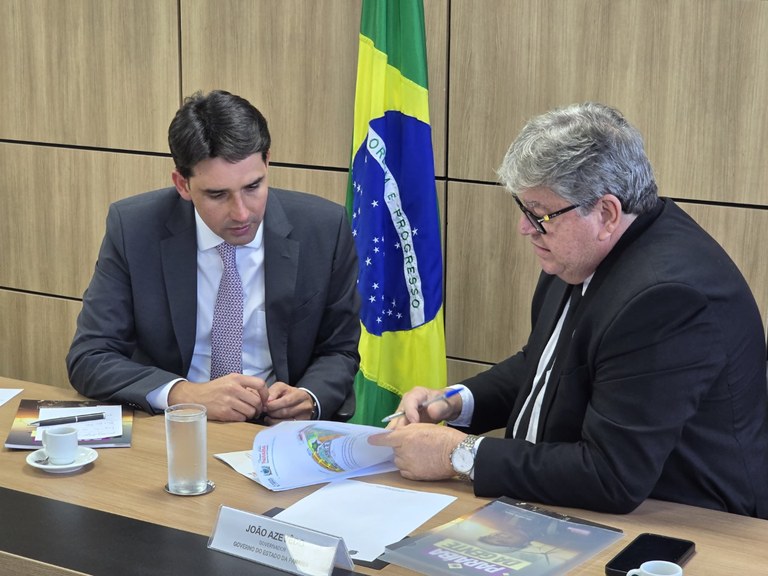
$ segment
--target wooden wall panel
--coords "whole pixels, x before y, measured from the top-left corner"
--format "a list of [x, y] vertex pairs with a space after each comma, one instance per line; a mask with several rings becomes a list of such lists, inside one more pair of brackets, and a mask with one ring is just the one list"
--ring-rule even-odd
[[271, 165], [269, 169], [269, 186], [310, 193], [327, 199], [344, 206], [346, 201], [347, 172], [304, 169]]
[[7, 377], [53, 385], [68, 388], [69, 384], [66, 371], [65, 358], [74, 334], [76, 318], [81, 308], [79, 301], [75, 301], [13, 292], [0, 289], [0, 343], [0, 374]]
[[425, 12], [425, 23], [428, 65], [430, 124], [432, 128], [433, 148], [435, 161], [435, 172], [437, 176], [445, 176], [447, 172], [446, 160], [447, 156], [448, 96], [448, 44], [450, 33], [448, 24], [449, 14], [447, 0], [424, 0]]
[[[0, 335], [0, 374], [43, 381], [63, 381], [63, 359], [103, 233], [107, 205], [116, 199], [171, 184], [166, 132], [182, 94], [221, 87], [246, 96], [266, 114], [274, 136], [271, 185], [307, 191], [344, 204], [350, 149], [360, 11], [360, 0], [131, 0], [5, 0], [0, 3], [0, 167], [3, 210], [0, 214], [0, 312], [5, 323]], [[540, 268], [527, 243], [517, 232], [519, 212], [509, 196], [496, 184], [495, 168], [527, 118], [556, 106], [593, 98], [618, 106], [643, 133], [663, 196], [706, 202], [681, 204], [726, 247], [749, 281], [764, 317], [768, 317], [768, 261], [760, 254], [768, 236], [768, 115], [768, 1], [754, 0], [425, 0], [430, 82], [430, 102], [441, 218], [444, 230], [446, 335], [450, 381], [457, 381], [518, 350], [529, 333], [529, 303]], [[53, 147], [25, 145], [14, 141], [50, 143]]]
[[[360, 3], [356, 0], [327, 0], [323, 2], [307, 2], [303, 0], [284, 0], [279, 3], [267, 0], [181, 0], [183, 91], [186, 96], [197, 90], [224, 89], [244, 96], [260, 109], [268, 120], [273, 138], [273, 160], [277, 162], [343, 168], [348, 167], [352, 134], [355, 84], [360, 23]], [[444, 175], [446, 88], [447, 4], [444, 0], [426, 0], [425, 6], [431, 91], [430, 102], [435, 143], [436, 172]]]
[[520, 213], [511, 196], [499, 186], [493, 186], [448, 182], [447, 230], [446, 343], [448, 357], [483, 362], [496, 362], [519, 350], [526, 340], [530, 329], [530, 302], [540, 270], [538, 263], [527, 241], [517, 231]]
[[166, 152], [167, 127], [179, 103], [178, 44], [176, 0], [70, 0], [4, 0], [0, 4], [0, 100], [3, 104], [3, 112], [0, 116], [0, 138], [76, 145]]
[[449, 385], [458, 383], [488, 369], [492, 365], [450, 359], [447, 363], [447, 380]]
[[768, 204], [764, 187], [768, 172], [768, 2], [757, 0], [503, 0], [455, 0], [451, 2], [449, 177], [492, 181], [506, 149], [529, 117], [558, 106], [592, 99], [617, 106], [643, 134], [665, 196], [760, 204]]
[[170, 158], [0, 143], [0, 173], [4, 175], [0, 187], [4, 207], [0, 214], [0, 227], [3, 237], [3, 248], [0, 252], [0, 286], [28, 291], [80, 298], [90, 279], [103, 235], [108, 204], [118, 199], [171, 184], [170, 175], [173, 165]]

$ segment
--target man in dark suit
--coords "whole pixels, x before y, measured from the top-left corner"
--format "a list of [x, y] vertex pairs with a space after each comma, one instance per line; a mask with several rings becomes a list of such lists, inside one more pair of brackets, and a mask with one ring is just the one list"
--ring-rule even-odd
[[[524, 350], [465, 382], [459, 394], [424, 407], [419, 405], [441, 393], [417, 388], [404, 397], [401, 406], [407, 415], [391, 422], [392, 433], [375, 437], [374, 443], [395, 446], [396, 463], [407, 478], [438, 479], [459, 475], [473, 482], [477, 496], [507, 496], [531, 501], [620, 513], [631, 511], [648, 496], [768, 519], [768, 405], [764, 364], [765, 342], [760, 314], [743, 276], [721, 247], [671, 200], [658, 198], [655, 181], [638, 132], [614, 109], [589, 102], [548, 113], [530, 120], [509, 150], [499, 173], [522, 212], [518, 230], [530, 241], [543, 270], [532, 301], [532, 330]], [[504, 426], [505, 438], [474, 436]], [[452, 426], [434, 426], [444, 419]]]
[[[72, 386], [86, 396], [129, 404], [153, 413], [173, 404], [192, 402], [207, 406], [209, 419], [240, 421], [263, 417], [270, 423], [286, 419], [331, 418], [350, 394], [358, 365], [359, 299], [356, 289], [357, 257], [344, 207], [318, 197], [268, 187], [270, 137], [265, 118], [246, 100], [221, 90], [205, 95], [198, 93], [186, 100], [169, 127], [169, 143], [176, 167], [171, 176], [175, 187], [142, 194], [112, 204], [107, 219], [107, 228], [91, 283], [87, 289], [67, 363]], [[235, 253], [229, 270], [238, 283], [228, 284], [228, 296], [222, 296], [227, 265], [219, 251], [225, 245]], [[225, 320], [232, 306], [237, 309], [234, 322]]]

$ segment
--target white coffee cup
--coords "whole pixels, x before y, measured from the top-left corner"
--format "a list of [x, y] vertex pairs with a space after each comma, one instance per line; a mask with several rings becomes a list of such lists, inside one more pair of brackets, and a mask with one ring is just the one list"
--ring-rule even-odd
[[70, 464], [75, 461], [78, 449], [78, 441], [77, 430], [73, 427], [42, 428], [42, 444], [47, 457], [50, 464], [57, 465], [63, 465]]
[[683, 576], [683, 569], [678, 565], [674, 563], [666, 561], [647, 561], [642, 564], [639, 569], [634, 569], [627, 572], [627, 576]]

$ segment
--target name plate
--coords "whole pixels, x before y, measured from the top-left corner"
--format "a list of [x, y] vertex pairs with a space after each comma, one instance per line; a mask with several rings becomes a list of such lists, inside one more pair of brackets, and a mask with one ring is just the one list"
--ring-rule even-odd
[[281, 570], [302, 576], [330, 576], [335, 566], [352, 571], [354, 566], [342, 538], [326, 534], [263, 516], [242, 511], [221, 505], [215, 527], [208, 543], [209, 548]]

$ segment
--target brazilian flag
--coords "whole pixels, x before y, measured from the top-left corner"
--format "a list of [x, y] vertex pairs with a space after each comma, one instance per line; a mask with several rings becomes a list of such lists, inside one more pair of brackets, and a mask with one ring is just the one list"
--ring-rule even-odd
[[355, 383], [357, 407], [353, 422], [381, 426], [381, 419], [395, 410], [403, 393], [416, 385], [439, 389], [446, 385], [446, 366], [442, 292], [443, 276], [441, 241], [429, 113], [423, 0], [363, 0], [357, 74], [352, 153], [346, 203], [359, 257], [358, 289], [362, 299], [361, 316], [362, 331], [360, 344], [361, 364]]

